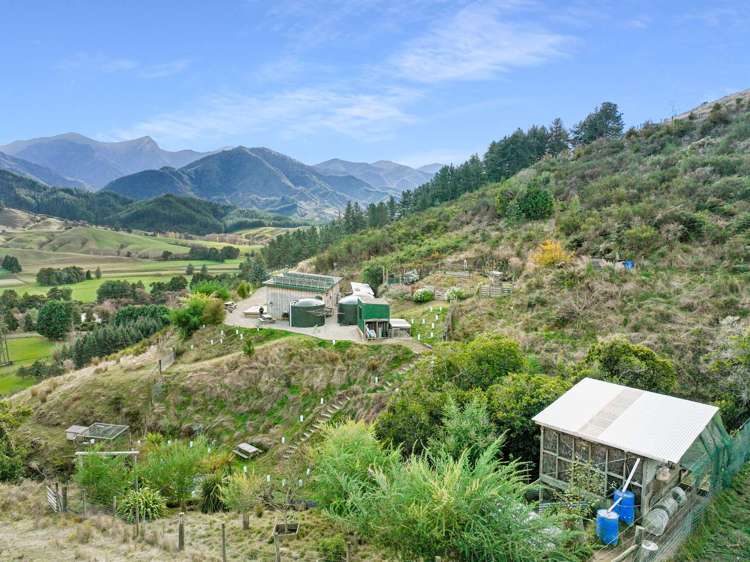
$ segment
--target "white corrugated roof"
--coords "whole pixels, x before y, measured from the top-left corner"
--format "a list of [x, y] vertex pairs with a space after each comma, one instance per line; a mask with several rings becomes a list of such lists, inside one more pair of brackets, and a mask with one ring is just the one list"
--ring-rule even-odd
[[679, 463], [681, 459], [718, 411], [716, 407], [674, 397], [636, 389], [586, 377], [532, 419], [535, 423], [595, 442], [622, 449], [635, 454], [663, 462]]
[[370, 285], [365, 283], [352, 282], [350, 283], [352, 290], [353, 294], [357, 295], [358, 294], [368, 294], [374, 297], [374, 293]]

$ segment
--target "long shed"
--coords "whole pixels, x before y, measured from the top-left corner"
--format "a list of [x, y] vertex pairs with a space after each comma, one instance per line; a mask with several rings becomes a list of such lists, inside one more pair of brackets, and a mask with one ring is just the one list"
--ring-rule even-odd
[[264, 283], [267, 293], [266, 306], [264, 311], [276, 320], [288, 317], [291, 303], [302, 299], [311, 298], [318, 298], [323, 301], [327, 311], [332, 312], [339, 301], [341, 277], [313, 274], [290, 271], [286, 271], [272, 276]]
[[572, 463], [585, 463], [602, 476], [601, 496], [607, 496], [622, 485], [639, 458], [639, 463], [630, 486], [643, 516], [674, 488], [680, 486], [698, 492], [711, 486], [711, 474], [704, 469], [708, 461], [716, 463], [715, 470], [721, 471], [723, 444], [727, 436], [717, 407], [590, 378], [585, 378], [532, 419], [541, 427], [540, 468], [540, 483], [564, 490], [568, 485]]

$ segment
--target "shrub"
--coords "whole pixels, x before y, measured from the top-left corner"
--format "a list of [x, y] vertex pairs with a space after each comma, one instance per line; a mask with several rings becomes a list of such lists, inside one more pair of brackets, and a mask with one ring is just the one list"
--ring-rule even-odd
[[223, 500], [221, 493], [221, 488], [224, 482], [224, 476], [218, 472], [205, 477], [201, 483], [200, 502], [200, 510], [204, 513], [212, 513], [224, 511], [228, 508]]
[[121, 501], [118, 507], [118, 514], [132, 524], [136, 519], [136, 512], [140, 521], [153, 521], [162, 517], [166, 512], [166, 504], [164, 499], [159, 492], [148, 487], [143, 487], [138, 490], [130, 490]]
[[223, 285], [217, 281], [213, 280], [205, 280], [207, 281], [202, 281], [196, 284], [191, 287], [192, 293], [201, 294], [214, 297], [226, 301], [230, 297], [228, 289]]
[[253, 343], [251, 339], [246, 339], [243, 345], [243, 353], [248, 357], [252, 357], [255, 353], [255, 348]]
[[204, 324], [219, 324], [224, 320], [225, 314], [224, 304], [221, 300], [199, 294], [194, 296], [181, 308], [172, 311], [172, 321], [178, 329], [183, 338], [189, 337]]
[[564, 249], [559, 241], [548, 239], [541, 243], [531, 254], [531, 260], [537, 265], [546, 267], [563, 265], [571, 261], [572, 255]]
[[[479, 335], [461, 350], [442, 359], [449, 364], [444, 366], [447, 370], [443, 376], [462, 389], [468, 390], [474, 388], [486, 389], [510, 373], [523, 371], [527, 363], [518, 342], [497, 334]], [[439, 369], [441, 360], [437, 359], [435, 364]]]
[[431, 289], [425, 288], [421, 288], [416, 290], [413, 296], [414, 302], [419, 303], [424, 303], [432, 301], [434, 298], [434, 293]]
[[676, 371], [671, 361], [661, 357], [648, 347], [631, 343], [623, 337], [615, 337], [611, 339], [600, 341], [590, 347], [584, 362], [592, 369], [585, 373], [595, 377], [615, 383], [660, 393], [669, 393], [674, 390], [677, 380]]
[[446, 298], [449, 302], [459, 300], [463, 300], [468, 297], [465, 292], [462, 288], [458, 287], [450, 287], [446, 293]]
[[343, 562], [346, 558], [346, 540], [340, 535], [335, 535], [331, 537], [326, 537], [319, 539], [317, 546], [323, 562]]
[[349, 502], [350, 496], [356, 490], [363, 492], [367, 490], [373, 490], [377, 487], [374, 470], [382, 469], [386, 470], [398, 461], [398, 452], [386, 450], [377, 440], [371, 427], [362, 422], [350, 421], [335, 427], [328, 426], [323, 431], [323, 442], [311, 452], [312, 463], [316, 468], [313, 473], [314, 489], [317, 498], [327, 511], [337, 515], [352, 514], [361, 508]]
[[166, 306], [160, 305], [128, 305], [119, 309], [114, 316], [112, 323], [116, 325], [121, 325], [136, 321], [141, 318], [150, 318], [158, 321], [165, 325], [169, 323], [169, 310]]
[[240, 473], [238, 472], [228, 477], [222, 484], [220, 490], [220, 495], [223, 503], [226, 507], [239, 514], [243, 514], [243, 527], [247, 528], [247, 514], [251, 511], [255, 509], [257, 515], [257, 508], [260, 504], [262, 514], [262, 499], [265, 486], [262, 476], [252, 473]]
[[476, 397], [461, 408], [451, 396], [444, 407], [442, 423], [437, 436], [430, 440], [429, 448], [433, 453], [438, 452], [448, 455], [456, 460], [465, 452], [473, 464], [483, 451], [492, 445], [498, 437], [488, 415], [485, 403], [482, 399]]
[[507, 376], [487, 390], [487, 409], [491, 420], [495, 426], [497, 433], [505, 436], [503, 451], [506, 456], [533, 463], [538, 463], [539, 447], [539, 430], [531, 419], [570, 388], [570, 383], [560, 377], [541, 374], [516, 373]]
[[518, 199], [519, 210], [526, 219], [535, 220], [545, 219], [551, 217], [554, 209], [554, 205], [553, 198], [550, 192], [546, 189], [534, 184], [528, 187], [525, 191]]
[[111, 505], [113, 497], [122, 498], [126, 490], [131, 486], [131, 474], [125, 457], [121, 456], [90, 455], [81, 458], [74, 475], [74, 480], [85, 490], [90, 501], [107, 506]]
[[246, 281], [241, 281], [238, 285], [236, 290], [238, 295], [242, 300], [248, 297], [252, 290], [250, 284]]
[[154, 490], [158, 490], [171, 505], [183, 505], [190, 498], [193, 491], [196, 477], [200, 475], [203, 469], [201, 463], [207, 454], [207, 445], [204, 438], [197, 438], [191, 447], [185, 441], [177, 441], [158, 444], [148, 450], [143, 461], [138, 464], [138, 472], [141, 478]]

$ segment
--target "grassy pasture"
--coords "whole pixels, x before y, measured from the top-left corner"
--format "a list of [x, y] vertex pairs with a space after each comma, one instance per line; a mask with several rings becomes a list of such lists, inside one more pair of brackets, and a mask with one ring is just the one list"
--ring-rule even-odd
[[8, 337], [9, 355], [14, 364], [0, 369], [0, 395], [5, 395], [30, 386], [37, 382], [30, 378], [19, 377], [16, 373], [19, 367], [29, 365], [36, 361], [50, 356], [54, 351], [56, 344], [39, 335], [25, 335], [17, 337]]

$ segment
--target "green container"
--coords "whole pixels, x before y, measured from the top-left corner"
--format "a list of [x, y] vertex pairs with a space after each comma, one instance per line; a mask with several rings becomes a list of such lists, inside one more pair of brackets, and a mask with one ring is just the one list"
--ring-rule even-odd
[[292, 303], [290, 307], [290, 319], [289, 317], [290, 326], [308, 328], [325, 325], [325, 304], [321, 300], [309, 298], [305, 298]]
[[357, 322], [361, 331], [365, 333], [365, 324], [367, 321], [376, 320], [386, 321], [390, 319], [390, 307], [386, 300], [371, 298], [361, 298], [358, 308]]
[[361, 299], [355, 295], [350, 295], [345, 297], [344, 297], [339, 301], [337, 311], [337, 319], [339, 325], [357, 325], [357, 321], [358, 307]]

